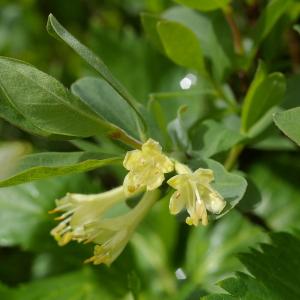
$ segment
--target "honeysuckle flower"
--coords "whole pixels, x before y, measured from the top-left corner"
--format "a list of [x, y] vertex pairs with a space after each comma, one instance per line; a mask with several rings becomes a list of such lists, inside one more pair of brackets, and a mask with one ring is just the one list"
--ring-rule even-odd
[[208, 211], [214, 214], [219, 214], [225, 207], [226, 203], [221, 195], [211, 186], [211, 182], [214, 181], [214, 175], [212, 169], [204, 169], [200, 168], [193, 172], [186, 166], [177, 162], [175, 165], [175, 169], [178, 174], [168, 180], [168, 184], [177, 191], [171, 196], [169, 208], [171, 214], [177, 214], [185, 208], [190, 216], [186, 218], [186, 224], [198, 226], [200, 220], [203, 226], [208, 224], [208, 218], [207, 211]]
[[136, 228], [157, 199], [160, 193], [157, 189], [156, 191], [146, 192], [138, 204], [129, 212], [123, 215], [107, 219], [99, 220], [89, 224], [86, 228], [87, 242], [93, 241], [96, 245], [94, 249], [94, 255], [85, 261], [88, 263], [99, 264], [103, 263], [109, 265], [117, 258], [124, 249], [132, 236]]
[[62, 221], [51, 232], [51, 233], [57, 241], [59, 245], [63, 246], [72, 240], [76, 240], [80, 242], [84, 239], [85, 225], [95, 221], [114, 205], [119, 202], [125, 201], [126, 197], [122, 186], [103, 193], [89, 195], [68, 193], [65, 197], [56, 201], [57, 208], [50, 212], [64, 212], [61, 216], [55, 219]]
[[152, 139], [148, 139], [148, 141], [142, 145], [142, 150], [135, 150], [127, 152], [123, 163], [124, 167], [130, 172], [126, 176], [123, 184], [125, 193], [129, 195], [133, 193], [146, 187], [148, 191], [154, 190], [160, 186], [164, 180], [164, 174], [173, 171], [174, 167], [174, 163], [167, 156], [162, 153], [162, 149], [159, 143]]
[[92, 242], [96, 244], [93, 257], [89, 258], [86, 262], [91, 262], [95, 264], [103, 263], [109, 265], [118, 257], [125, 247], [137, 226], [157, 199], [159, 191], [146, 192], [137, 205], [130, 211], [122, 215], [114, 217], [109, 217], [108, 214], [113, 206], [121, 202], [127, 200], [122, 186], [110, 191], [98, 194], [89, 195], [68, 193], [65, 197], [56, 201], [57, 208], [50, 212], [64, 212], [61, 216], [55, 219], [62, 221], [50, 232], [61, 246], [62, 246], [73, 240], [86, 243]]

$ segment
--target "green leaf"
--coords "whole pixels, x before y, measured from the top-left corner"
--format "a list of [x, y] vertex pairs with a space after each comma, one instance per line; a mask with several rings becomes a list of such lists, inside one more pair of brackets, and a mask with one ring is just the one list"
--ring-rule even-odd
[[249, 130], [246, 135], [249, 139], [249, 143], [253, 142], [257, 139], [261, 139], [265, 140], [268, 137], [270, 137], [270, 131], [274, 130], [274, 128], [276, 132], [276, 130], [273, 123], [273, 115], [277, 112], [282, 110], [277, 106], [274, 106], [265, 113]]
[[260, 17], [255, 27], [254, 32], [254, 36], [256, 47], [261, 43], [264, 38], [268, 35], [274, 26], [280, 18], [287, 10], [289, 7], [293, 2], [293, 0], [272, 0], [268, 2], [268, 3]]
[[298, 177], [297, 175], [300, 171], [300, 161], [297, 157], [297, 155], [293, 156], [280, 155], [277, 151], [272, 156], [270, 150], [266, 155], [261, 157], [261, 159], [256, 159], [249, 169], [248, 173], [260, 191], [262, 196], [262, 200], [255, 210], [255, 213], [265, 220], [269, 227], [275, 230], [290, 230], [300, 226], [300, 204], [299, 200], [300, 192]]
[[[299, 299], [300, 295], [300, 261], [299, 257], [300, 245], [300, 240], [294, 236], [286, 233], [276, 233], [271, 235], [271, 244], [260, 244], [261, 251], [252, 249], [251, 253], [240, 254], [239, 257], [241, 261], [246, 267], [253, 277], [242, 273], [238, 273], [236, 278], [231, 278], [220, 282], [220, 286], [233, 296], [233, 299], [254, 299], [267, 300], [272, 299], [276, 300], [285, 299]], [[203, 298], [208, 300], [217, 299], [213, 296]]]
[[177, 64], [188, 68], [197, 70], [201, 74], [206, 74], [204, 60], [200, 42], [194, 32], [187, 27], [177, 22], [169, 21], [162, 21], [158, 23], [157, 28], [159, 34], [167, 56]]
[[[13, 115], [16, 110], [18, 115], [22, 115], [33, 125], [43, 131], [64, 136], [81, 136], [85, 137], [94, 135], [104, 130], [111, 130], [111, 126], [102, 120], [83, 103], [69, 92], [62, 84], [52, 77], [40, 71], [29, 64], [16, 60], [4, 57], [0, 57], [0, 82], [1, 98], [5, 96], [5, 100], [10, 106]], [[8, 113], [8, 119], [12, 116]], [[19, 123], [16, 119], [14, 123]]]
[[83, 172], [95, 169], [107, 165], [113, 164], [121, 161], [120, 157], [112, 156], [108, 154], [99, 153], [77, 152], [51, 152], [41, 153], [25, 156], [19, 163], [17, 167], [9, 177], [0, 181], [0, 187], [14, 185], [26, 182], [45, 178], [73, 173]]
[[177, 150], [187, 151], [187, 153], [190, 149], [190, 145], [191, 147], [190, 141], [185, 123], [184, 124], [183, 115], [186, 110], [187, 110], [187, 106], [181, 106], [178, 110], [177, 114], [177, 118], [172, 121], [168, 124], [168, 131], [174, 144]]
[[157, 31], [157, 23], [162, 20], [157, 16], [153, 14], [147, 13], [142, 13], [141, 16], [141, 20], [143, 27], [144, 30], [147, 37], [150, 41], [160, 52], [164, 53], [164, 48], [159, 35]]
[[213, 170], [215, 179], [212, 185], [223, 197], [226, 202], [226, 205], [224, 209], [221, 214], [217, 215], [210, 215], [210, 218], [214, 219], [218, 219], [222, 217], [229, 212], [232, 208], [236, 206], [245, 194], [247, 186], [247, 182], [244, 177], [240, 176], [240, 175], [228, 172], [221, 164], [211, 159], [204, 159], [202, 160], [196, 160], [191, 162], [191, 166], [193, 170], [200, 168], [208, 168]]
[[281, 105], [284, 109], [288, 109], [300, 106], [300, 100], [298, 96], [300, 92], [300, 76], [298, 73], [287, 78], [287, 86], [285, 96], [282, 104]]
[[215, 10], [220, 8], [224, 8], [232, 1], [230, 0], [175, 0], [177, 3], [185, 5], [192, 8], [197, 9], [201, 11], [208, 11]]
[[72, 92], [78, 97], [98, 115], [102, 119], [117, 126], [122, 130], [130, 134], [131, 136], [138, 137], [137, 132], [138, 134], [137, 121], [135, 118], [135, 111], [131, 107], [107, 82], [102, 79], [94, 77], [85, 77], [75, 82], [71, 87]]
[[266, 75], [265, 67], [261, 62], [258, 67], [257, 71], [248, 91], [242, 108], [242, 128], [243, 132], [247, 132], [273, 107], [281, 102], [283, 98], [285, 92], [286, 86], [284, 75], [280, 73], [273, 73], [269, 75]]
[[192, 228], [187, 241], [187, 248], [185, 256], [185, 262], [183, 267], [189, 280], [197, 283], [201, 282], [201, 285], [211, 289], [215, 282], [224, 278], [224, 274], [229, 274], [235, 271], [244, 269], [241, 264], [236, 258], [235, 254], [240, 251], [246, 251], [248, 247], [255, 243], [265, 241], [265, 234], [256, 226], [250, 223], [240, 214], [236, 210], [232, 210], [228, 215], [214, 223], [210, 224], [206, 227], [201, 226]]
[[51, 133], [40, 129], [40, 128], [36, 127], [35, 125], [13, 106], [11, 105], [9, 97], [5, 91], [1, 86], [1, 82], [0, 85], [0, 104], [1, 108], [0, 113], [0, 117], [19, 128], [27, 132], [31, 133], [35, 135], [45, 136], [46, 137], [51, 136]]
[[213, 120], [206, 120], [194, 129], [191, 135], [191, 139], [193, 144], [193, 150], [199, 151], [199, 155], [206, 157], [210, 157], [216, 154], [226, 151], [230, 150], [232, 147], [245, 140], [245, 136], [242, 135], [238, 132], [228, 128], [221, 124]]
[[108, 68], [100, 58], [95, 55], [92, 51], [82, 44], [63, 27], [56, 19], [51, 13], [48, 18], [47, 27], [48, 32], [54, 37], [65, 42], [67, 44], [79, 55], [102, 76], [104, 80], [116, 90], [120, 94], [136, 112], [139, 117], [140, 121], [144, 124], [143, 118], [139, 112], [138, 105], [134, 98], [113, 75]]
[[[215, 26], [215, 21], [217, 20], [211, 18], [205, 14], [198, 13], [188, 8], [182, 7], [173, 7], [166, 11], [162, 16], [162, 18], [170, 21], [174, 21], [183, 25], [189, 28], [197, 37], [199, 41], [204, 56], [208, 61], [211, 65], [213, 77], [221, 82], [224, 78], [225, 74], [231, 66], [231, 62], [229, 56], [225, 51], [222, 43], [221, 42], [222, 37], [219, 36], [219, 32], [216, 31]], [[225, 24], [224, 18], [223, 20], [224, 24]]]
[[281, 112], [276, 113], [273, 118], [275, 123], [283, 133], [300, 146], [300, 107], [299, 107]]
[[54, 277], [41, 280], [34, 281], [24, 285], [17, 289], [15, 300], [72, 300], [77, 299], [92, 300], [105, 299], [109, 300], [118, 299], [123, 299], [127, 291], [126, 290], [123, 283], [121, 282], [120, 278], [114, 279], [112, 275], [109, 275], [103, 272], [102, 273], [93, 271], [89, 268], [84, 268], [83, 270], [69, 273]]
[[292, 235], [285, 233], [279, 233], [271, 235], [272, 245], [262, 244], [261, 247], [261, 251], [256, 250], [252, 250], [251, 253], [240, 254], [239, 257], [241, 261], [255, 278], [264, 284], [269, 290], [273, 292], [281, 299], [299, 299], [300, 295], [300, 262], [299, 258], [300, 244], [300, 240]]
[[252, 277], [244, 273], [238, 272], [236, 278], [229, 278], [222, 281], [218, 283], [219, 286], [231, 294], [222, 294], [210, 295], [202, 298], [205, 300], [231, 300], [250, 299], [265, 300], [270, 299], [275, 300], [279, 300], [278, 296], [273, 293], [273, 292], [268, 290], [263, 284], [256, 280]]

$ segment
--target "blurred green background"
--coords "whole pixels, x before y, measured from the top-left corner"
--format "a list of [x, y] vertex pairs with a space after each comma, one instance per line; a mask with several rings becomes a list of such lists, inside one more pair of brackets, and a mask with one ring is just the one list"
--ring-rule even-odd
[[[189, 228], [168, 213], [167, 201], [159, 203], [143, 223], [131, 244], [111, 268], [83, 266], [82, 261], [90, 255], [91, 248], [73, 243], [60, 249], [49, 234], [50, 229], [56, 224], [47, 213], [54, 205], [54, 199], [61, 197], [67, 192], [97, 192], [119, 184], [124, 172], [112, 167], [92, 172], [87, 175], [74, 175], [0, 189], [0, 289], [1, 299], [11, 299], [10, 288], [16, 286], [16, 295], [23, 295], [23, 299], [126, 299], [129, 290], [134, 294], [140, 292], [145, 299], [198, 299], [204, 290], [214, 290], [216, 281], [226, 277], [234, 271], [244, 269], [234, 255], [259, 241], [269, 240], [264, 231], [235, 210], [218, 222], [207, 227]], [[160, 13], [175, 3], [167, 0], [41, 0], [0, 0], [0, 55], [12, 57], [26, 61], [58, 79], [68, 87], [79, 78], [94, 73], [83, 61], [66, 46], [49, 36], [45, 28], [49, 13], [53, 13], [67, 29], [102, 58], [116, 76], [140, 102], [146, 103], [150, 93], [181, 90], [179, 83], [188, 71], [175, 65], [151, 46], [144, 35], [140, 20], [141, 11]], [[273, 149], [271, 144], [252, 147], [241, 156], [241, 167], [259, 187], [258, 197], [261, 202], [256, 211], [275, 230], [291, 230], [300, 226], [299, 182], [294, 177], [300, 170], [299, 154], [287, 146], [289, 152]], [[298, 96], [300, 59], [289, 47], [285, 39], [276, 42], [288, 21], [283, 17], [261, 48], [259, 55], [266, 61], [271, 71], [278, 70], [284, 72], [291, 78], [288, 83]], [[29, 142], [39, 150], [58, 151], [75, 150], [75, 146], [68, 142], [47, 140], [32, 136], [1, 120], [0, 131], [2, 141], [20, 140]], [[256, 18], [266, 1], [258, 1], [258, 5], [250, 6], [253, 10], [244, 8], [253, 1], [236, 2], [237, 20], [242, 29], [247, 31], [252, 19]], [[285, 108], [294, 105], [295, 98], [288, 93], [285, 98]], [[288, 33], [287, 38], [296, 44], [299, 40], [295, 33]], [[228, 79], [234, 85], [239, 74], [234, 74]], [[236, 93], [243, 95], [243, 86], [237, 86]], [[289, 13], [298, 17], [298, 7]], [[118, 147], [107, 142], [102, 142], [105, 147]], [[299, 46], [295, 45], [294, 51], [299, 51]], [[271, 151], [264, 154], [266, 148]]]

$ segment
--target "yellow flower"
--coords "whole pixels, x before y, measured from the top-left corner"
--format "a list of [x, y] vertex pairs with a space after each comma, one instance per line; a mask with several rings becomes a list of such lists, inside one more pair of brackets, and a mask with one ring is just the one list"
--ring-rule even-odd
[[226, 203], [221, 195], [217, 191], [213, 189], [210, 183], [214, 180], [214, 175], [212, 169], [204, 169], [200, 168], [193, 172], [186, 166], [176, 162], [175, 169], [179, 175], [177, 175], [168, 180], [168, 184], [172, 187], [177, 190], [171, 197], [169, 208], [171, 214], [178, 214], [182, 209], [186, 208], [189, 215], [186, 219], [186, 224], [198, 226], [200, 219], [202, 224], [207, 226], [208, 222], [207, 210], [208, 211], [214, 214], [219, 214], [225, 207]]
[[162, 153], [162, 149], [158, 142], [150, 139], [145, 143], [143, 144], [141, 150], [135, 150], [127, 152], [123, 163], [124, 167], [130, 172], [126, 176], [123, 184], [125, 193], [129, 195], [145, 187], [149, 191], [153, 190], [157, 188], [161, 185], [164, 180], [164, 173], [167, 173], [173, 171], [174, 167], [173, 163], [167, 156]]
[[73, 240], [86, 243], [92, 242], [96, 244], [94, 251], [94, 256], [86, 260], [86, 262], [91, 262], [95, 264], [103, 263], [109, 265], [119, 256], [127, 244], [137, 226], [157, 199], [160, 194], [158, 190], [150, 192], [146, 192], [137, 205], [131, 211], [115, 217], [108, 217], [112, 207], [120, 202], [125, 201], [126, 197], [122, 186], [110, 191], [94, 195], [72, 194], [68, 194], [63, 198], [56, 201], [58, 207], [51, 212], [64, 212], [57, 219], [61, 221], [51, 232], [54, 237], [60, 246], [62, 246]]
[[94, 249], [94, 255], [85, 261], [88, 263], [99, 264], [103, 263], [109, 265], [119, 256], [126, 246], [129, 240], [132, 236], [136, 228], [157, 199], [160, 193], [157, 189], [156, 191], [146, 192], [138, 204], [129, 212], [120, 216], [99, 220], [89, 224], [86, 228], [87, 242], [92, 241], [97, 244]]
[[66, 196], [61, 199], [56, 201], [57, 208], [50, 212], [64, 212], [61, 216], [55, 219], [62, 221], [51, 232], [51, 233], [57, 241], [59, 245], [63, 246], [72, 240], [82, 241], [85, 234], [85, 226], [101, 217], [104, 213], [114, 205], [119, 202], [125, 201], [126, 197], [122, 186], [103, 193], [89, 195], [68, 193]]

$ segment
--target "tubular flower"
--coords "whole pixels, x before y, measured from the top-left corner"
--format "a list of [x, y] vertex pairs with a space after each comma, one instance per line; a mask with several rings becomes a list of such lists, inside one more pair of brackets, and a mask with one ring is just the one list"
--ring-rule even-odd
[[141, 150], [135, 150], [127, 152], [123, 164], [125, 168], [129, 171], [124, 180], [124, 184], [123, 184], [125, 193], [129, 195], [145, 187], [149, 191], [153, 190], [157, 188], [161, 185], [164, 180], [164, 173], [167, 173], [173, 171], [174, 167], [173, 163], [167, 156], [162, 153], [162, 149], [158, 142], [150, 139], [145, 143], [143, 144]]
[[94, 255], [84, 262], [90, 262], [95, 264], [99, 264], [103, 263], [109, 265], [118, 257], [125, 247], [138, 225], [152, 206], [159, 196], [160, 193], [157, 189], [156, 191], [146, 192], [138, 204], [129, 212], [123, 215], [107, 219], [101, 219], [89, 224], [86, 228], [87, 242], [93, 241], [96, 245], [94, 249]]
[[208, 220], [207, 211], [208, 211], [214, 214], [219, 214], [225, 207], [226, 203], [221, 195], [217, 191], [213, 189], [210, 183], [214, 180], [214, 175], [212, 169], [204, 169], [200, 168], [193, 172], [186, 166], [176, 162], [175, 167], [178, 174], [167, 181], [172, 188], [176, 189], [176, 192], [171, 196], [169, 208], [171, 214], [177, 214], [184, 208], [186, 208], [189, 215], [186, 219], [186, 224], [198, 226], [200, 219], [202, 224], [203, 225], [208, 225]]
[[111, 208], [118, 203], [126, 200], [123, 187], [121, 186], [110, 191], [94, 195], [72, 194], [68, 194], [63, 198], [56, 201], [58, 207], [50, 212], [63, 212], [62, 216], [56, 218], [62, 222], [50, 232], [58, 242], [58, 244], [62, 246], [73, 240], [86, 243], [92, 242], [96, 244], [94, 251], [94, 256], [86, 260], [86, 262], [91, 262], [95, 264], [99, 264], [103, 263], [109, 265], [119, 256], [127, 244], [137, 226], [157, 199], [160, 192], [158, 190], [150, 192], [146, 192], [137, 205], [131, 210], [125, 214], [114, 217], [108, 217]]
[[59, 245], [63, 246], [72, 240], [76, 240], [80, 242], [84, 240], [85, 230], [85, 226], [90, 223], [97, 220], [108, 210], [114, 205], [119, 202], [125, 201], [126, 197], [122, 186], [110, 191], [98, 194], [93, 194], [89, 195], [68, 193], [65, 197], [56, 201], [57, 208], [50, 212], [64, 212], [61, 216], [55, 219], [62, 221], [51, 232], [51, 233], [57, 241]]

